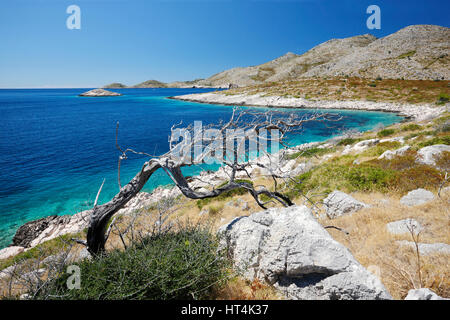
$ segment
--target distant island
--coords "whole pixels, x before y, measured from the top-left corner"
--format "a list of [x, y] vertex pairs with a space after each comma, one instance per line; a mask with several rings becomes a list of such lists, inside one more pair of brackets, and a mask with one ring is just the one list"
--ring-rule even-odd
[[85, 97], [97, 97], [114, 96], [121, 96], [122, 94], [105, 90], [103, 89], [94, 89], [89, 91], [88, 91], [81, 94], [78, 96]]

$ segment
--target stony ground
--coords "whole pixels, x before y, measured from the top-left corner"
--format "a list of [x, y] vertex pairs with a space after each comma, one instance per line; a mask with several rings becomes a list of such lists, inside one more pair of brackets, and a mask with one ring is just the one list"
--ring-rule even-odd
[[[450, 297], [449, 252], [450, 236], [448, 232], [450, 194], [445, 174], [450, 168], [449, 114], [445, 113], [438, 119], [400, 124], [370, 132], [343, 137], [322, 143], [314, 143], [295, 148], [286, 153], [284, 169], [297, 175], [303, 183], [285, 190], [294, 200], [295, 204], [309, 206], [323, 226], [334, 226], [327, 230], [331, 236], [345, 246], [360, 263], [379, 278], [392, 296], [397, 299], [404, 299], [410, 289], [422, 287], [430, 288], [443, 297]], [[123, 210], [116, 221], [117, 228], [112, 231], [107, 248], [123, 248], [123, 237], [127, 243], [131, 241], [133, 233], [129, 228], [131, 221], [135, 232], [143, 232], [157, 223], [161, 212], [161, 202], [167, 197], [175, 199], [169, 221], [198, 221], [212, 226], [215, 231], [235, 217], [250, 215], [261, 210], [246, 192], [208, 201], [185, 200], [176, 189], [159, 189], [151, 194], [142, 193]], [[25, 271], [41, 270], [39, 276], [45, 276], [45, 269], [41, 269], [43, 259], [61, 252], [68, 244], [71, 237], [84, 238], [82, 232], [75, 236], [70, 234], [47, 241], [12, 258], [0, 261], [0, 269], [13, 266], [15, 262], [20, 262]], [[270, 286], [261, 282], [235, 278], [212, 298], [221, 299], [275, 299], [283, 297]], [[262, 176], [255, 169], [253, 182], [273, 188], [273, 181]], [[204, 174], [211, 182], [221, 183], [226, 176], [221, 172]], [[74, 256], [83, 256], [77, 244], [73, 249]], [[2, 289], [8, 291], [8, 282], [3, 282]], [[415, 232], [407, 229], [411, 226], [416, 226]], [[335, 194], [338, 189], [343, 195]], [[199, 188], [209, 186], [198, 184]], [[414, 250], [417, 242], [419, 250]]]

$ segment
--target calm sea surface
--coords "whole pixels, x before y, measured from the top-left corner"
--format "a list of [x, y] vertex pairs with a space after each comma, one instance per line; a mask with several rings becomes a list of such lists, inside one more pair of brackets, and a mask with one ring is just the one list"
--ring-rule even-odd
[[[115, 146], [116, 121], [120, 121], [119, 141], [121, 146], [153, 154], [161, 154], [168, 150], [168, 138], [171, 126], [181, 120], [186, 124], [199, 120], [208, 123], [216, 122], [221, 119], [228, 120], [231, 114], [231, 106], [207, 105], [170, 100], [165, 97], [176, 95], [211, 91], [206, 89], [127, 89], [113, 90], [125, 94], [119, 97], [88, 98], [76, 96], [89, 89], [2, 89], [0, 96], [0, 248], [7, 246], [18, 227], [25, 222], [50, 215], [72, 214], [91, 208], [98, 189], [105, 177], [106, 181], [98, 203], [109, 201], [118, 191], [117, 176], [117, 159], [119, 154]], [[339, 124], [329, 127], [321, 123], [314, 123], [307, 126], [303, 134], [292, 138], [293, 144], [324, 140], [339, 133], [340, 129], [356, 128], [361, 131], [368, 130], [380, 124], [387, 125], [402, 120], [397, 115], [389, 113], [357, 111], [333, 111], [341, 114], [345, 117]], [[132, 155], [122, 164], [121, 173], [122, 185], [126, 184], [140, 169], [146, 157]], [[145, 186], [144, 191], [150, 191], [159, 185], [166, 185], [170, 182], [163, 172], [157, 172]], [[202, 168], [186, 168], [186, 174], [197, 174]], [[312, 110], [298, 110], [300, 114]]]

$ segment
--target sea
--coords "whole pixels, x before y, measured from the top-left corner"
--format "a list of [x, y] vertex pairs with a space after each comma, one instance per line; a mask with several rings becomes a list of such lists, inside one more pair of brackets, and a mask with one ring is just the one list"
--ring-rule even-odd
[[[98, 189], [105, 178], [105, 183], [99, 198], [99, 204], [107, 202], [119, 191], [118, 178], [118, 159], [120, 153], [116, 146], [116, 123], [119, 122], [118, 144], [122, 147], [154, 155], [162, 154], [168, 151], [168, 140], [172, 126], [181, 122], [186, 125], [199, 121], [213, 123], [230, 119], [233, 107], [221, 105], [201, 104], [167, 99], [171, 96], [194, 93], [208, 92], [215, 89], [173, 89], [169, 88], [123, 89], [112, 90], [124, 94], [117, 97], [81, 97], [77, 96], [91, 88], [71, 89], [0, 89], [0, 248], [8, 246], [17, 229], [26, 222], [47, 216], [72, 214], [92, 208]], [[326, 110], [342, 116], [342, 120], [332, 125], [320, 122], [308, 123], [300, 134], [288, 138], [292, 145], [328, 139], [350, 129], [364, 131], [401, 121], [402, 117], [393, 113], [341, 110]], [[122, 162], [120, 173], [122, 185], [126, 184], [142, 167], [149, 156], [132, 154]], [[163, 171], [157, 171], [147, 183], [143, 190], [149, 192], [157, 187], [170, 185], [171, 181]], [[206, 169], [217, 169], [219, 165], [184, 167], [185, 175], [195, 175]], [[288, 109], [301, 115], [315, 111], [306, 109]]]

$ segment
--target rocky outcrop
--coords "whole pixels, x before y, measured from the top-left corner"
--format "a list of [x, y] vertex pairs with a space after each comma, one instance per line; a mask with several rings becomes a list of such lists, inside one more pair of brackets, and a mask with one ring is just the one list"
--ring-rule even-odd
[[94, 89], [89, 91], [88, 91], [81, 94], [78, 96], [85, 97], [98, 97], [115, 96], [121, 96], [122, 94], [105, 90], [103, 89]]
[[437, 157], [441, 155], [444, 152], [450, 152], [450, 146], [441, 144], [437, 145], [434, 145], [422, 148], [417, 152], [417, 162], [428, 165], [432, 166], [436, 166], [436, 161]]
[[217, 86], [226, 86], [230, 83], [245, 86], [302, 78], [321, 77], [340, 77], [351, 76], [374, 79], [378, 77], [393, 79], [450, 79], [448, 49], [450, 34], [450, 28], [430, 25], [413, 25], [402, 29], [397, 32], [380, 39], [368, 34], [342, 39], [333, 39], [325, 42], [300, 55], [289, 53], [261, 65], [229, 69], [197, 82], [196, 85]]
[[354, 212], [358, 211], [369, 206], [355, 199], [351, 196], [343, 192], [337, 190], [329, 194], [328, 197], [323, 200], [323, 203], [326, 210], [326, 215], [331, 219], [336, 218], [340, 216], [350, 214]]
[[420, 188], [415, 190], [411, 191], [406, 195], [401, 198], [400, 201], [401, 204], [407, 206], [415, 206], [424, 204], [434, 199], [435, 197], [433, 193], [427, 190]]
[[12, 241], [13, 245], [28, 248], [32, 247], [65, 234], [76, 233], [80, 232], [87, 227], [90, 211], [86, 211], [70, 216], [67, 215], [63, 216], [57, 216], [55, 215], [29, 222], [21, 226], [17, 231]]
[[420, 289], [410, 289], [408, 293], [404, 300], [449, 300], [439, 296], [434, 292], [431, 290], [427, 288], [422, 288]]
[[409, 146], [404, 146], [404, 147], [394, 150], [389, 150], [385, 151], [382, 155], [378, 157], [378, 159], [382, 159], [391, 160], [396, 157], [405, 155], [407, 151], [408, 151], [412, 148]]
[[348, 249], [333, 239], [330, 235], [316, 220], [309, 209], [305, 206], [294, 206], [282, 209], [274, 208], [253, 214], [247, 217], [237, 218], [220, 228], [221, 247], [228, 250], [229, 255], [233, 259], [235, 267], [244, 277], [250, 280], [257, 278], [272, 284], [291, 299], [392, 299], [378, 278], [373, 275], [357, 262]]
[[0, 250], [0, 260], [6, 259], [12, 256], [14, 256], [24, 251], [24, 247], [20, 246], [11, 246]]

